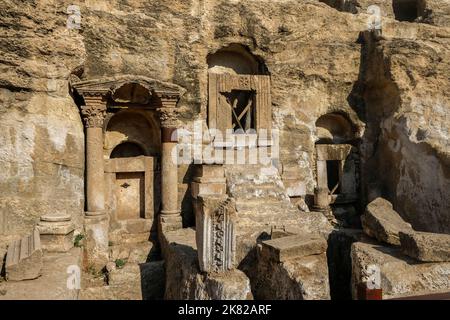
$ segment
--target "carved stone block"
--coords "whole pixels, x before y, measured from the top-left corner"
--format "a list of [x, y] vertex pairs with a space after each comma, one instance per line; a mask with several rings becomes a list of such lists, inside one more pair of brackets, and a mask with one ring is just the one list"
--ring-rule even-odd
[[40, 236], [38, 230], [34, 230], [33, 233], [18, 240], [12, 242], [8, 247], [5, 269], [6, 271], [6, 279], [9, 281], [18, 281], [35, 279], [41, 275], [41, 270], [43, 266], [42, 253], [40, 241]]
[[199, 203], [196, 207], [196, 239], [200, 269], [204, 272], [223, 272], [234, 268], [236, 247], [235, 232], [235, 221], [236, 215], [234, 199], [230, 198], [225, 195], [220, 196], [200, 196], [198, 199]]
[[66, 252], [70, 250], [74, 245], [73, 239], [74, 233], [74, 226], [71, 220], [70, 215], [64, 214], [52, 214], [42, 216], [37, 228], [39, 230], [40, 234], [42, 249], [49, 252]]

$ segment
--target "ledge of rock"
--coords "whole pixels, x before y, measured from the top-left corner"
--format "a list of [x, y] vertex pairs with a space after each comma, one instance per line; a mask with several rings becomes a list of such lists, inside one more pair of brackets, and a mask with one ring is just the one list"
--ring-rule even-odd
[[421, 232], [414, 232], [408, 233], [400, 232], [400, 240], [402, 249], [405, 254], [420, 261], [427, 262], [450, 262], [450, 235], [446, 234], [442, 234]]

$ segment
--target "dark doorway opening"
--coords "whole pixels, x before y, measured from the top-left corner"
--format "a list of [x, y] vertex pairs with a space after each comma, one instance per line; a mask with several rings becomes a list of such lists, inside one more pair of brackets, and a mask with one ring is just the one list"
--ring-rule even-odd
[[393, 0], [393, 9], [395, 17], [396, 20], [401, 21], [414, 22], [418, 17], [418, 1], [416, 0]]
[[[340, 179], [340, 161], [336, 160], [329, 160], [331, 161], [327, 161], [327, 171], [328, 189], [332, 192], [334, 188], [335, 189], [334, 194], [338, 194], [341, 192]], [[337, 187], [336, 189], [336, 185], [338, 185]]]

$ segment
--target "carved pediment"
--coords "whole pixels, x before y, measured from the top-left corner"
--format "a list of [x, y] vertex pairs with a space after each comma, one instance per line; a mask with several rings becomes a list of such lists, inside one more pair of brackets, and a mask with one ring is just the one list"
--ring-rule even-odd
[[[129, 102], [148, 103], [151, 97], [162, 99], [177, 100], [183, 95], [186, 90], [178, 85], [161, 81], [143, 76], [131, 75], [121, 75], [75, 82], [71, 82], [71, 87], [84, 97], [89, 96], [99, 96], [110, 99], [117, 102]], [[125, 95], [120, 91], [128, 91]]]

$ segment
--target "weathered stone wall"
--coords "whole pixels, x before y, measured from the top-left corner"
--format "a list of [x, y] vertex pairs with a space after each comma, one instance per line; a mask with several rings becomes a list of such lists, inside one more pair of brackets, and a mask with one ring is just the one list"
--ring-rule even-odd
[[[360, 1], [359, 14], [341, 12], [319, 1], [307, 0], [301, 1], [157, 0], [153, 1], [139, 0], [87, 0], [79, 2], [81, 14], [81, 29], [67, 29], [67, 8], [73, 1], [47, 0], [22, 1], [4, 0], [2, 4], [0, 20], [6, 31], [1, 37], [2, 72], [0, 76], [1, 100], [0, 114], [1, 142], [0, 219], [6, 219], [6, 233], [25, 232], [42, 214], [64, 209], [79, 217], [83, 209], [83, 177], [84, 147], [83, 129], [77, 108], [68, 92], [68, 78], [72, 72], [83, 79], [120, 74], [137, 74], [175, 83], [188, 90], [180, 102], [181, 114], [186, 122], [205, 117], [207, 102], [207, 55], [232, 43], [240, 43], [265, 62], [272, 79], [273, 125], [281, 131], [281, 158], [283, 175], [298, 178], [300, 194], [312, 194], [314, 186], [314, 156], [315, 122], [321, 115], [335, 111], [347, 114], [366, 141], [366, 163], [366, 173], [380, 172], [366, 183], [381, 181], [376, 187], [387, 193], [399, 212], [418, 228], [448, 232], [449, 165], [448, 128], [448, 45], [448, 10], [436, 1], [428, 1], [427, 5], [433, 10], [433, 25], [394, 22], [391, 8], [383, 1], [383, 23], [395, 39], [383, 41], [380, 61], [385, 62], [386, 79], [377, 77], [376, 65], [364, 72], [362, 44], [358, 42], [360, 32], [366, 29], [368, 1]], [[180, 169], [180, 193], [187, 191], [186, 166]], [[381, 123], [383, 131], [375, 130]], [[179, 200], [189, 203], [183, 195]], [[368, 75], [375, 74], [373, 82]]]
[[67, 81], [70, 73], [83, 62], [85, 56], [82, 38], [77, 32], [73, 33], [66, 28], [64, 15], [60, 9], [55, 12], [55, 6], [49, 5], [49, 1], [3, 1], [1, 7], [2, 36], [1, 40], [0, 111], [0, 214], [3, 218], [0, 234], [17, 236], [29, 231], [42, 215], [61, 211], [65, 211], [73, 215], [75, 220], [80, 217], [83, 208], [84, 144], [83, 129], [77, 107], [69, 94]]

